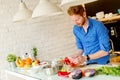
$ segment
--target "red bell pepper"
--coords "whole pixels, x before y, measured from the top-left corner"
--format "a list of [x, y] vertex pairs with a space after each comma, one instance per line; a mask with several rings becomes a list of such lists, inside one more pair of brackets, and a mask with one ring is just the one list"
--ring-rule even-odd
[[66, 72], [58, 71], [58, 74], [57, 72], [58, 76], [67, 77], [65, 78], [69, 77], [70, 72]]

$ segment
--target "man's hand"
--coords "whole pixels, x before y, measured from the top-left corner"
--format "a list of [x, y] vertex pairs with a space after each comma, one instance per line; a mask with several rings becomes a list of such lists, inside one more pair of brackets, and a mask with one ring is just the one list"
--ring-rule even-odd
[[72, 62], [76, 64], [80, 64], [79, 65], [84, 63], [85, 61], [86, 63], [86, 57], [81, 55], [82, 54], [78, 54], [74, 55], [70, 57], [68, 57], [71, 63]]

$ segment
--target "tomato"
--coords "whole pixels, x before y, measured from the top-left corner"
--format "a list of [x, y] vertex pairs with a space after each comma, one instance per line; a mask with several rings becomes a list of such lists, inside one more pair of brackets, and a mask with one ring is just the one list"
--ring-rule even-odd
[[73, 63], [70, 63], [71, 68], [72, 67], [73, 67], [77, 66]]
[[70, 59], [69, 61], [68, 57], [65, 57], [63, 61], [64, 61], [64, 63], [68, 65], [69, 63], [70, 65]]

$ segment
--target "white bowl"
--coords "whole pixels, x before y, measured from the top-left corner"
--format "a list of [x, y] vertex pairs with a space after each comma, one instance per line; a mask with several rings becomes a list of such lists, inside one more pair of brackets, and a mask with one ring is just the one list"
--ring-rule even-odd
[[97, 20], [95, 19], [97, 19], [96, 16], [94, 16], [90, 18]]
[[31, 67], [31, 68], [26, 71], [31, 74], [38, 73], [40, 69], [40, 66], [35, 66]]
[[96, 14], [96, 18], [100, 19], [103, 18], [104, 18], [104, 12], [102, 10], [101, 12], [97, 12]]

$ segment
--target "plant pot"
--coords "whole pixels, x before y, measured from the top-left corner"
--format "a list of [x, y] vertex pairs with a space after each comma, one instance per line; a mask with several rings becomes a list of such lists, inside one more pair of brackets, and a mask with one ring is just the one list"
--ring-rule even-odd
[[12, 69], [16, 68], [16, 66], [15, 62], [9, 62], [9, 66], [11, 70]]

